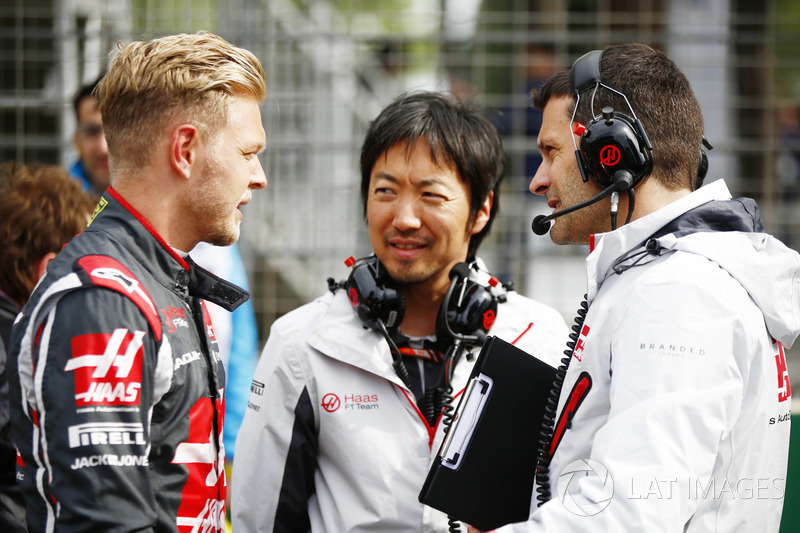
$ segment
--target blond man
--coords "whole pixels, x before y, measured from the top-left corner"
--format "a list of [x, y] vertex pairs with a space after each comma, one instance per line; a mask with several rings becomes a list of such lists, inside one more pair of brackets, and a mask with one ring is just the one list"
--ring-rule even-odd
[[34, 292], [12, 334], [9, 366], [12, 422], [20, 457], [17, 476], [26, 500], [30, 531], [224, 531], [226, 487], [222, 441], [225, 375], [203, 299], [232, 310], [250, 296], [245, 291], [197, 267], [187, 253], [200, 241], [226, 246], [238, 240], [242, 206], [250, 201], [252, 190], [266, 187], [266, 179], [257, 155], [266, 144], [258, 106], [266, 94], [263, 68], [254, 55], [210, 33], [177, 35], [123, 46], [97, 90], [109, 153], [111, 185], [101, 199], [87, 229], [61, 251]]

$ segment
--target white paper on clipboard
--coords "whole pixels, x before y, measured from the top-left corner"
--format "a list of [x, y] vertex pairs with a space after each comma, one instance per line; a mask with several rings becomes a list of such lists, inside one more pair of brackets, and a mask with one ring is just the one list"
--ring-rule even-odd
[[441, 456], [441, 465], [454, 470], [458, 469], [465, 454], [467, 448], [472, 438], [473, 433], [493, 386], [494, 380], [485, 374], [481, 373], [470, 381], [465, 392], [462, 405], [455, 417], [442, 447]]

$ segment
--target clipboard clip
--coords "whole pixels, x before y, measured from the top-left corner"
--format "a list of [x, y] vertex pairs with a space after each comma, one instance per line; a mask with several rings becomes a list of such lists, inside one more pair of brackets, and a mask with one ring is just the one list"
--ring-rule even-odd
[[453, 422], [443, 443], [439, 455], [442, 466], [455, 470], [459, 468], [473, 435], [475, 429], [485, 406], [494, 383], [493, 378], [481, 373], [469, 381], [460, 405]]

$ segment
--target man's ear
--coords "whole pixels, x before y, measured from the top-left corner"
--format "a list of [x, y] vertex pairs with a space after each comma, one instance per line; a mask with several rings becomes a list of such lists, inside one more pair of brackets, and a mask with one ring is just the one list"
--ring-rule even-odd
[[493, 203], [494, 191], [490, 191], [476, 215], [471, 228], [470, 233], [471, 235], [475, 235], [484, 229], [490, 218], [491, 210]]
[[35, 273], [36, 277], [35, 281], [37, 281], [44, 275], [47, 265], [56, 257], [56, 253], [48, 252], [35, 264]]
[[199, 133], [196, 127], [191, 124], [183, 124], [176, 127], [173, 131], [169, 148], [169, 159], [171, 167], [182, 177], [185, 179], [190, 179], [193, 165], [196, 163], [198, 155], [197, 152], [199, 144]]

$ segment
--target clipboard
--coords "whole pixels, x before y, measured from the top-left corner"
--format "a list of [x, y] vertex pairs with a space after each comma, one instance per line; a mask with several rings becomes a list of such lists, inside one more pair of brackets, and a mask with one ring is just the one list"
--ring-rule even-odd
[[555, 378], [557, 369], [497, 337], [489, 336], [481, 350], [465, 390], [458, 403], [452, 424], [430, 469], [419, 495], [419, 501], [443, 512], [453, 518], [487, 532], [506, 524], [527, 520], [530, 513], [536, 464], [537, 444], [547, 399]]

